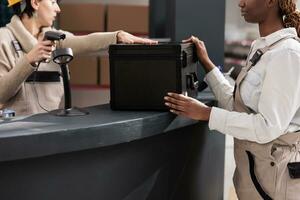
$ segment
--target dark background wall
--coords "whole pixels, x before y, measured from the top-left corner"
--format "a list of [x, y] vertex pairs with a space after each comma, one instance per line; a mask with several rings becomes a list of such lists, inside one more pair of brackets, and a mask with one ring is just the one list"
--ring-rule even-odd
[[208, 52], [211, 58], [216, 65], [223, 65], [224, 59], [224, 46], [225, 12], [225, 1], [213, 0], [208, 1], [206, 0], [149, 0], [150, 8], [150, 37], [155, 38], [170, 38], [174, 41], [180, 41], [192, 35], [195, 35], [205, 42], [207, 47]]
[[12, 15], [12, 10], [7, 7], [7, 1], [5, 0], [0, 0], [0, 27], [3, 27], [4, 26], [9, 22]]

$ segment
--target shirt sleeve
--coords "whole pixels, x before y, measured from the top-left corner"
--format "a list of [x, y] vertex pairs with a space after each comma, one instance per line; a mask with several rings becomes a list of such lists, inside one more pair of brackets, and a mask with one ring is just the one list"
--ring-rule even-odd
[[258, 143], [267, 143], [277, 138], [285, 133], [293, 118], [300, 106], [300, 53], [290, 49], [286, 49], [281, 51], [270, 54], [271, 58], [267, 64], [266, 73], [263, 83], [260, 98], [258, 104], [258, 110], [257, 114], [251, 114], [229, 111], [214, 107], [212, 110], [209, 122], [209, 128], [232, 136], [239, 139], [257, 142]]
[[26, 79], [34, 70], [34, 69], [30, 64], [26, 57], [27, 56], [22, 56], [18, 59], [17, 60], [15, 66], [13, 66], [14, 60], [14, 55], [10, 48], [8, 43], [0, 43], [0, 104], [4, 104], [18, 92], [21, 86]]
[[67, 47], [72, 48], [74, 55], [81, 54], [90, 53], [94, 53], [100, 50], [106, 49], [110, 46], [109, 45], [117, 43], [117, 35], [118, 31], [116, 32], [98, 32], [80, 36], [76, 36], [69, 32], [64, 31], [65, 34], [66, 32], [66, 38], [62, 43], [63, 47]]
[[222, 108], [226, 109], [227, 110], [232, 110], [233, 108], [233, 94], [234, 88], [219, 70], [219, 69], [215, 67], [215, 68], [208, 73], [205, 78], [205, 80], [214, 94], [218, 102], [218, 105]]

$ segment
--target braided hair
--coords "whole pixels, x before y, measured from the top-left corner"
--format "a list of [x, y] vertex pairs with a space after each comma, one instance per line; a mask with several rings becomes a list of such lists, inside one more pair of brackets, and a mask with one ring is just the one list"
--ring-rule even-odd
[[295, 27], [298, 33], [298, 36], [300, 36], [300, 10], [299, 12], [296, 8], [296, 0], [278, 0], [280, 12], [280, 14], [283, 18], [283, 22], [285, 27]]

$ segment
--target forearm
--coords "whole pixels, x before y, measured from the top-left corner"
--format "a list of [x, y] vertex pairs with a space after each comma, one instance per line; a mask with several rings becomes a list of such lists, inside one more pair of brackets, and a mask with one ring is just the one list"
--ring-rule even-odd
[[230, 135], [238, 139], [251, 141], [256, 142], [262, 144], [267, 143], [277, 138], [284, 133], [286, 127], [278, 125], [272, 125], [273, 123], [264, 118], [262, 114], [251, 114], [235, 112], [213, 107], [211, 113], [209, 121], [209, 128], [212, 130], [216, 130], [224, 134]]
[[212, 61], [208, 58], [206, 59], [202, 62], [202, 64], [206, 72], [207, 73], [208, 73], [214, 69], [215, 67], [216, 69], [216, 67]]
[[108, 49], [109, 45], [117, 43], [117, 33], [119, 32], [109, 32], [105, 33], [94, 33], [82, 36], [76, 36], [68, 35], [67, 37], [63, 42], [63, 47], [68, 47], [72, 48], [74, 55], [79, 54], [91, 53], [96, 52], [103, 49]]
[[207, 57], [201, 61], [202, 64], [207, 74], [206, 79], [209, 86], [213, 92], [219, 104], [219, 106], [228, 110], [232, 110], [233, 106], [233, 92], [234, 88], [223, 75], [214, 64], [210, 59], [207, 55]]
[[217, 100], [220, 107], [225, 109], [228, 110], [232, 110], [233, 106], [233, 95], [234, 87], [228, 82], [220, 71], [216, 68], [214, 68], [206, 75], [205, 79], [215, 96]]

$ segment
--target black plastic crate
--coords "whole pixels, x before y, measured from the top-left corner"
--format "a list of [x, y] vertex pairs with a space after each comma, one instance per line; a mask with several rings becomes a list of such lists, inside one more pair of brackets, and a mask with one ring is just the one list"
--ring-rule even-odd
[[198, 92], [197, 63], [197, 59], [194, 44], [168, 43], [163, 44], [153, 45], [129, 45], [123, 44], [111, 45], [109, 48], [110, 70], [110, 81], [111, 91], [110, 89], [111, 99], [110, 103], [112, 109], [123, 110], [167, 110], [168, 108], [164, 105], [164, 101], [163, 97], [169, 92], [185, 93], [192, 97], [196, 97]]

